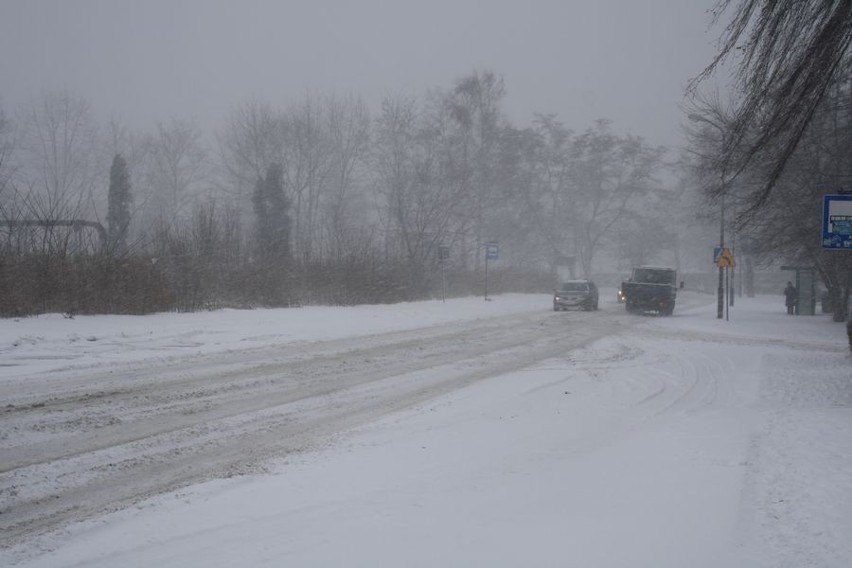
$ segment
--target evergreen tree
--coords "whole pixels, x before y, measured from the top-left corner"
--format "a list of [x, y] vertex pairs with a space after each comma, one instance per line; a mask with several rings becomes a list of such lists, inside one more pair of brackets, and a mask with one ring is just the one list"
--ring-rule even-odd
[[283, 179], [283, 168], [281, 164], [277, 163], [269, 166], [265, 178], [258, 178], [253, 195], [253, 203], [256, 216], [256, 234], [258, 251], [261, 257], [285, 265], [289, 262], [290, 252], [290, 225], [289, 210], [290, 204], [284, 192]]
[[108, 212], [107, 217], [109, 245], [118, 250], [123, 250], [126, 246], [127, 233], [131, 217], [130, 206], [132, 199], [130, 177], [126, 161], [120, 154], [115, 154], [110, 171], [110, 181], [108, 193]]

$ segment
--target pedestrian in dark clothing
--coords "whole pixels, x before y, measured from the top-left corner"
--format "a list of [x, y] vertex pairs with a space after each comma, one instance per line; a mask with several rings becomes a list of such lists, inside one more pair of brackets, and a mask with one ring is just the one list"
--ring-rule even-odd
[[852, 315], [851, 315], [849, 316], [848, 317], [846, 326], [847, 328], [847, 336], [848, 336], [850, 352], [852, 352]]
[[792, 315], [795, 313], [795, 308], [797, 301], [797, 291], [795, 287], [788, 281], [786, 286], [784, 290], [785, 302], [787, 309], [787, 314]]

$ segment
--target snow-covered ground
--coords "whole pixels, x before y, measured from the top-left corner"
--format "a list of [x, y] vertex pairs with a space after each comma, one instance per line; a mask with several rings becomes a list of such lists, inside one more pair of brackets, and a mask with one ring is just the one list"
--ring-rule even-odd
[[167, 313], [144, 316], [81, 316], [69, 318], [59, 314], [0, 321], [0, 379], [16, 379], [25, 374], [61, 369], [71, 366], [97, 366], [111, 363], [159, 360], [190, 354], [203, 355], [279, 345], [330, 340], [369, 334], [384, 333], [505, 314], [540, 310], [547, 305], [547, 299], [536, 295], [507, 295], [488, 302], [480, 298], [454, 299], [447, 302], [419, 302], [372, 306], [334, 307], [309, 307], [293, 309], [224, 310], [186, 314]]
[[[78, 483], [72, 468], [82, 466], [80, 454], [108, 453], [112, 461], [130, 460], [130, 446], [144, 435], [169, 436], [176, 456], [187, 441], [213, 439], [214, 419], [250, 433], [267, 452], [263, 468], [136, 500], [128, 508], [64, 525], [61, 530], [2, 542], [0, 564], [34, 567], [348, 566], [852, 567], [852, 363], [843, 326], [825, 316], [787, 317], [781, 297], [738, 298], [729, 321], [716, 320], [714, 299], [684, 293], [673, 318], [629, 316], [611, 300], [597, 313], [552, 313], [547, 296], [517, 295], [388, 306], [239, 311], [139, 317], [46, 317], [0, 321], [0, 471], [0, 526], [30, 492], [33, 504], [48, 497], [53, 485]], [[222, 383], [206, 404], [156, 416], [169, 427], [157, 433], [137, 399], [181, 386], [162, 406], [195, 397], [208, 373]], [[269, 439], [310, 414], [340, 420], [321, 442], [278, 453]], [[266, 417], [250, 427], [215, 413], [230, 380], [271, 384], [231, 402]], [[254, 398], [278, 396], [273, 369], [290, 368], [301, 386], [295, 396], [260, 407]], [[374, 398], [384, 401], [352, 422], [318, 407], [359, 407]], [[186, 416], [205, 416], [205, 431], [176, 436]], [[311, 381], [357, 375], [337, 390], [314, 390]], [[67, 414], [75, 426], [61, 431], [51, 420]], [[287, 405], [288, 421], [270, 422], [269, 416]], [[101, 398], [122, 409], [113, 416], [97, 405]], [[128, 376], [144, 390], [122, 394]], [[109, 444], [94, 445], [89, 438], [111, 437]], [[396, 361], [407, 351], [412, 362]]]

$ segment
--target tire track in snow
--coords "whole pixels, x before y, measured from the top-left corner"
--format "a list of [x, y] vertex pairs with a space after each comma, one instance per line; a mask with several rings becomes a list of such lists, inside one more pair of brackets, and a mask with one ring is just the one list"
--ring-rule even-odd
[[[100, 396], [81, 394], [79, 410], [71, 395], [33, 404], [2, 415], [4, 426], [41, 420], [53, 413], [75, 412], [82, 416], [118, 408], [137, 412], [138, 421], [125, 420], [63, 436], [61, 431], [6, 458], [0, 478], [0, 527], [3, 547], [72, 522], [122, 508], [151, 496], [203, 480], [253, 469], [265, 460], [309, 447], [334, 434], [465, 386], [472, 382], [535, 364], [542, 359], [562, 356], [572, 349], [641, 321], [618, 312], [560, 314], [540, 313], [509, 316], [393, 334], [315, 344], [293, 356], [258, 364], [240, 374], [224, 356], [201, 370], [191, 368], [198, 360], [178, 364], [174, 374], [162, 367], [142, 384], [110, 389], [117, 378], [106, 370], [92, 381]], [[92, 379], [86, 375], [71, 378], [72, 390]], [[231, 354], [232, 359], [257, 357], [258, 349], [246, 354]], [[281, 352], [267, 349], [274, 359]], [[58, 384], [51, 374], [48, 385]]]

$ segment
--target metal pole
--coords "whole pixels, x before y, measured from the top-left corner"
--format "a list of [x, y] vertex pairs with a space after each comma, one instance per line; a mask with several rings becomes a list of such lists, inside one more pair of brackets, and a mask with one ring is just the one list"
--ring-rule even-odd
[[[729, 280], [728, 275], [729, 277], [729, 270], [730, 269], [726, 268], [726, 280], [725, 293], [730, 300], [731, 296], [731, 289]], [[726, 318], [725, 316], [726, 321], [729, 321], [730, 304], [729, 302], [726, 308]]]
[[[724, 291], [724, 269], [720, 266], [718, 270], [717, 309], [717, 319], [722, 319], [725, 304]], [[724, 251], [724, 221], [725, 213], [724, 192], [721, 199], [720, 218], [720, 251]]]
[[[726, 303], [724, 288], [724, 283], [725, 277], [723, 273], [724, 269], [720, 266], [718, 270], [717, 309], [717, 319], [722, 319], [724, 310]], [[721, 203], [720, 220], [720, 237], [719, 241], [720, 253], [724, 248], [724, 237], [725, 199], [726, 187], [725, 176], [723, 171], [720, 178]], [[725, 129], [715, 122], [697, 113], [690, 113], [688, 117], [690, 121], [707, 123], [719, 131], [721, 138], [720, 140], [724, 140]]]
[[[729, 306], [734, 306], [735, 298], [735, 266], [731, 266], [729, 270], [730, 272], [729, 299]], [[736, 231], [734, 227], [732, 238], [732, 246], [731, 248], [732, 254], [734, 253], [736, 241]]]
[[485, 295], [484, 297], [485, 301], [488, 301], [488, 258], [487, 249], [486, 247], [485, 268]]
[[445, 302], [445, 280], [444, 265], [445, 263], [443, 257], [441, 260], [442, 287], [442, 302], [446, 303]]

